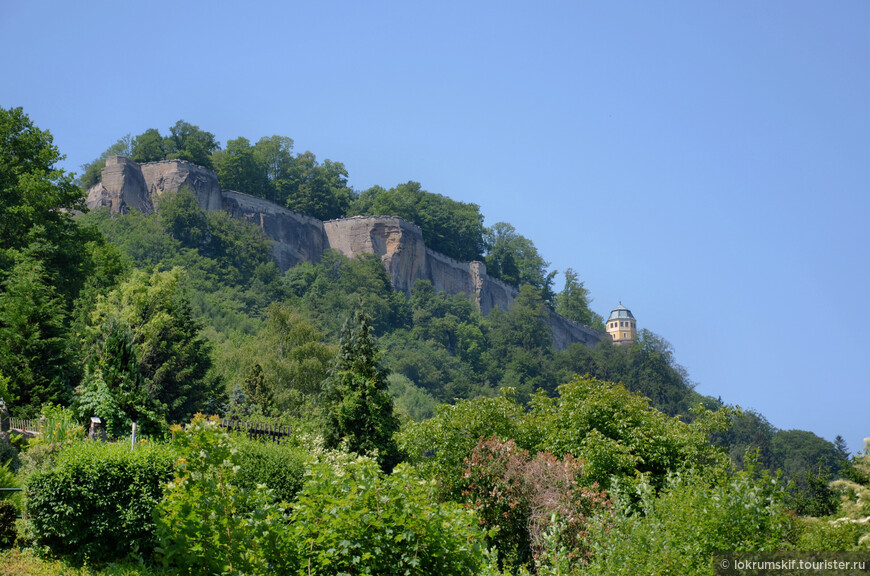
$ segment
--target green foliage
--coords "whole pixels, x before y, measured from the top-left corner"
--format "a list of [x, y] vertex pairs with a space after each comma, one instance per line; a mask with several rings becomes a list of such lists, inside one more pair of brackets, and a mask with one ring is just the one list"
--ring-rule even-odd
[[4, 499], [0, 501], [0, 549], [4, 549], [12, 547], [15, 543], [17, 536], [16, 522], [18, 515], [18, 510], [16, 506], [8, 500]]
[[[600, 380], [624, 384], [626, 388], [649, 398], [653, 407], [672, 416], [680, 415], [687, 420], [692, 419], [691, 408], [700, 403], [711, 409], [719, 408], [722, 404], [702, 397], [693, 390], [693, 385], [683, 367], [676, 363], [671, 345], [661, 337], [643, 328], [635, 344], [628, 346], [614, 345], [608, 337], [604, 339], [592, 350], [579, 343], [573, 344], [566, 350], [553, 353], [554, 369], [557, 381], [567, 381], [575, 374], [588, 374]], [[735, 456], [735, 463], [745, 452], [745, 448]]]
[[437, 403], [431, 395], [417, 386], [405, 376], [401, 374], [391, 373], [388, 377], [390, 395], [393, 397], [394, 407], [397, 414], [418, 421], [429, 418], [434, 415]]
[[271, 500], [271, 493], [260, 486], [248, 490], [237, 483], [239, 465], [238, 451], [228, 434], [219, 428], [216, 420], [197, 415], [187, 427], [173, 426], [174, 445], [180, 456], [176, 463], [174, 480], [168, 484], [163, 498], [156, 510], [157, 535], [160, 541], [159, 552], [166, 567], [173, 566], [184, 574], [196, 575], [211, 574], [246, 574], [287, 573], [297, 565], [283, 525], [283, 510]]
[[26, 509], [36, 543], [49, 547], [54, 554], [72, 557], [80, 561], [101, 562], [116, 560], [132, 556], [147, 556], [155, 545], [152, 511], [161, 497], [164, 483], [171, 478], [173, 454], [161, 445], [144, 443], [131, 450], [129, 443], [115, 444], [80, 442], [69, 446], [58, 453], [53, 468], [35, 472], [27, 478], [25, 487]]
[[228, 141], [225, 150], [215, 153], [213, 157], [219, 183], [222, 189], [240, 191], [259, 197], [268, 197], [269, 182], [267, 178], [266, 167], [260, 164], [254, 148], [246, 138], [241, 137]]
[[170, 135], [164, 139], [164, 148], [167, 159], [178, 159], [185, 160], [210, 169], [214, 168], [211, 158], [212, 154], [221, 148], [214, 135], [182, 120], [180, 120], [170, 128]]
[[518, 288], [527, 284], [537, 289], [547, 303], [552, 304], [554, 296], [552, 286], [556, 272], [546, 272], [549, 265], [539, 254], [532, 241], [517, 233], [515, 228], [508, 223], [500, 222], [485, 230], [484, 238], [487, 251], [485, 260], [488, 274]]
[[29, 442], [29, 449], [39, 445], [51, 445], [68, 444], [83, 439], [85, 435], [84, 427], [77, 422], [75, 414], [71, 409], [58, 405], [45, 404], [40, 411], [40, 417], [39, 434]]
[[494, 530], [493, 543], [498, 551], [501, 564], [531, 566], [538, 570], [559, 552], [563, 552], [563, 560], [569, 564], [584, 565], [589, 555], [587, 525], [589, 518], [610, 508], [604, 492], [579, 487], [578, 480], [583, 475], [582, 464], [568, 454], [561, 461], [548, 453], [539, 453], [533, 457], [525, 450], [518, 448], [512, 439], [506, 442], [491, 438], [481, 440], [466, 459], [463, 494], [469, 506], [479, 513], [482, 525]]
[[870, 438], [866, 438], [864, 450], [853, 458], [851, 471], [848, 479], [841, 479], [832, 483], [831, 487], [840, 499], [839, 519], [835, 523], [861, 525], [863, 534], [858, 543], [864, 549], [870, 549], [870, 530], [867, 518], [870, 518]]
[[436, 479], [442, 496], [459, 502], [463, 501], [462, 495], [464, 462], [481, 438], [494, 437], [504, 441], [515, 439], [523, 447], [531, 443], [525, 439], [523, 427], [524, 412], [521, 404], [506, 394], [494, 398], [482, 397], [471, 400], [461, 400], [452, 405], [440, 405], [434, 417], [424, 421], [407, 423], [397, 436], [399, 447], [410, 463], [416, 466], [423, 476]]
[[130, 158], [138, 163], [143, 163], [159, 161], [164, 159], [166, 155], [166, 151], [164, 139], [160, 134], [158, 130], [152, 128], [137, 136], [132, 140]]
[[[782, 501], [784, 494], [781, 484], [766, 474], [756, 479], [751, 471], [730, 474], [720, 473], [712, 475], [696, 470], [669, 476], [663, 490], [657, 498], [653, 494], [653, 487], [643, 481], [625, 492], [620, 484], [611, 493], [615, 503], [615, 515], [602, 518], [593, 531], [593, 555], [591, 563], [583, 573], [593, 575], [663, 574], [672, 573], [713, 576], [717, 572], [711, 561], [712, 552], [727, 550], [754, 551], [772, 551], [792, 548], [795, 529], [794, 522], [786, 513]], [[640, 512], [632, 503], [640, 500]]]
[[80, 421], [85, 422], [92, 416], [100, 417], [110, 438], [128, 435], [134, 421], [144, 434], [158, 434], [165, 423], [164, 407], [149, 391], [147, 382], [140, 372], [140, 365], [134, 343], [134, 335], [129, 326], [121, 323], [115, 318], [109, 318], [101, 331], [101, 338], [85, 372], [84, 380], [76, 393], [75, 407]]
[[589, 296], [589, 291], [585, 287], [583, 282], [578, 280], [578, 276], [573, 269], [569, 268], [565, 272], [565, 284], [562, 291], [557, 294], [554, 299], [554, 308], [557, 313], [568, 319], [591, 327], [601, 331], [605, 330], [604, 319], [593, 311], [589, 308], [592, 300]]
[[454, 201], [450, 198], [423, 190], [420, 183], [408, 182], [387, 190], [377, 186], [362, 192], [350, 208], [348, 215], [383, 216], [398, 216], [419, 226], [427, 247], [461, 261], [481, 260], [483, 256], [484, 242], [483, 216], [479, 213], [479, 205]]
[[585, 482], [610, 487], [612, 477], [634, 479], [644, 475], [653, 486], [660, 487], [668, 475], [687, 466], [724, 466], [725, 455], [710, 444], [710, 434], [727, 426], [727, 413], [722, 411], [714, 413], [702, 410], [692, 423], [688, 424], [650, 408], [648, 399], [626, 390], [623, 386], [602, 382], [590, 377], [578, 377], [558, 388], [558, 396], [552, 399], [540, 393], [534, 398], [531, 419], [539, 440], [536, 448], [559, 456], [570, 454], [585, 462]]
[[489, 353], [492, 368], [489, 374], [491, 379], [499, 382], [500, 387], [512, 387], [517, 389], [523, 399], [528, 399], [538, 388], [552, 391], [555, 379], [550, 369], [550, 363], [552, 352], [552, 334], [548, 322], [549, 313], [539, 290], [527, 284], [520, 287], [520, 292], [513, 306], [507, 310], [493, 310], [487, 320], [488, 327]]
[[287, 178], [278, 181], [278, 195], [289, 209], [323, 220], [339, 218], [346, 214], [353, 197], [353, 192], [347, 185], [348, 172], [342, 163], [325, 160], [322, 164], [318, 163], [314, 154], [308, 151], [297, 156]]
[[241, 489], [256, 490], [263, 484], [271, 491], [276, 501], [289, 503], [294, 501], [304, 482], [305, 465], [309, 452], [299, 447], [291, 445], [245, 438], [241, 436], [233, 439], [238, 448], [237, 459], [239, 467], [236, 472], [234, 481]]
[[475, 514], [455, 503], [435, 504], [433, 482], [419, 476], [408, 466], [400, 465], [389, 475], [382, 475], [377, 463], [370, 458], [328, 454], [322, 460], [311, 465], [306, 482], [293, 507], [291, 529], [301, 560], [298, 573], [308, 575], [354, 574], [387, 576], [396, 575], [439, 575], [480, 574], [488, 563], [483, 533], [478, 528]]
[[205, 212], [201, 210], [196, 195], [187, 188], [183, 188], [177, 192], [161, 196], [158, 203], [157, 217], [164, 229], [184, 247], [196, 249], [208, 241], [209, 231], [207, 218]]
[[34, 416], [44, 403], [68, 403], [71, 396], [70, 378], [72, 369], [68, 349], [68, 338], [64, 303], [55, 290], [52, 279], [40, 259], [24, 256], [19, 259], [6, 278], [4, 289], [0, 294], [0, 370], [8, 379], [4, 392], [12, 410], [20, 416]]
[[375, 333], [380, 334], [392, 329], [407, 325], [409, 314], [408, 302], [403, 294], [394, 290], [382, 262], [375, 254], [362, 254], [351, 260], [336, 252], [327, 250], [317, 265], [301, 264], [288, 271], [285, 280], [290, 289], [302, 300], [301, 304], [308, 310], [319, 328], [332, 337], [338, 334], [348, 310], [361, 309], [370, 317]]
[[195, 320], [183, 288], [183, 269], [177, 268], [171, 271], [148, 273], [138, 270], [106, 297], [98, 299], [92, 312], [89, 337], [93, 342], [109, 320], [131, 329], [133, 340], [133, 350], [139, 362], [139, 369], [152, 399], [161, 405], [169, 422], [184, 421], [197, 411], [204, 410], [217, 400], [216, 384], [206, 376], [211, 364], [208, 342], [200, 334], [200, 323]]
[[375, 455], [382, 468], [389, 472], [399, 461], [399, 454], [393, 435], [398, 429], [398, 420], [393, 413], [393, 402], [388, 392], [387, 373], [379, 366], [379, 354], [372, 335], [370, 321], [366, 314], [357, 309], [352, 318], [348, 318], [342, 331], [336, 363], [325, 384], [327, 407], [324, 435], [328, 447], [336, 448], [341, 442], [352, 452]]

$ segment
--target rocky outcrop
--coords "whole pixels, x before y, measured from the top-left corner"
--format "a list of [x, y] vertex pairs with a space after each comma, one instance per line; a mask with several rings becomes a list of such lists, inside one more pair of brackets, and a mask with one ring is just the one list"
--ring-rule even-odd
[[140, 167], [148, 189], [149, 195], [153, 199], [167, 192], [173, 192], [186, 188], [195, 194], [202, 210], [220, 210], [223, 206], [222, 192], [218, 182], [216, 172], [180, 159], [141, 164]]
[[[429, 280], [436, 290], [454, 294], [466, 294], [474, 300], [485, 315], [495, 308], [507, 309], [514, 303], [517, 293], [513, 287], [487, 275], [485, 265], [480, 262], [461, 262], [426, 248], [420, 227], [397, 217], [356, 217], [323, 222], [281, 207], [271, 202], [233, 191], [221, 190], [214, 171], [180, 160], [162, 161], [140, 165], [126, 158], [114, 156], [109, 158], [102, 174], [102, 182], [88, 190], [87, 203], [90, 209], [105, 207], [116, 213], [125, 213], [133, 209], [149, 214], [153, 212], [161, 195], [187, 188], [195, 194], [202, 210], [224, 210], [235, 218], [251, 222], [260, 227], [271, 241], [275, 260], [283, 272], [302, 262], [318, 262], [326, 249], [335, 250], [350, 258], [362, 253], [372, 253], [380, 258], [395, 288], [409, 294], [416, 280]], [[592, 347], [606, 335], [551, 313], [550, 318], [555, 348], [562, 349], [576, 341]]]
[[284, 271], [302, 262], [319, 262], [324, 249], [324, 223], [319, 220], [294, 212], [265, 200], [233, 191], [222, 191], [222, 209], [235, 218], [249, 221], [260, 227], [272, 242], [273, 254], [277, 265]]
[[138, 164], [124, 157], [116, 156], [111, 156], [107, 160], [102, 172], [101, 182], [92, 187], [88, 192], [86, 202], [90, 209], [105, 207], [110, 209], [114, 213], [126, 213], [131, 209], [150, 214], [155, 209], [142, 172]]
[[184, 188], [191, 190], [196, 196], [202, 209], [207, 210], [220, 210], [223, 206], [222, 192], [219, 186], [215, 172], [186, 161], [176, 160], [139, 164], [127, 158], [119, 156], [110, 156], [106, 161], [106, 165], [103, 169], [101, 181], [88, 191], [86, 203], [90, 208], [107, 207], [114, 213], [125, 213], [132, 209], [148, 214], [154, 212], [159, 196], [166, 192], [174, 192]]

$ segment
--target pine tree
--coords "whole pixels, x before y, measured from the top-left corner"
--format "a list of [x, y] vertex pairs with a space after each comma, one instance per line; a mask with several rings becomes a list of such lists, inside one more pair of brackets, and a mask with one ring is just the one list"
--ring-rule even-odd
[[328, 447], [338, 447], [343, 441], [351, 451], [363, 454], [377, 453], [377, 459], [383, 470], [389, 472], [399, 461], [398, 449], [393, 436], [400, 426], [393, 412], [393, 403], [388, 391], [387, 372], [379, 366], [379, 355], [371, 330], [371, 321], [366, 314], [359, 310], [343, 325], [336, 363], [326, 383], [328, 407], [325, 428], [325, 438]]
[[44, 403], [67, 404], [71, 394], [70, 382], [70, 361], [67, 349], [66, 313], [61, 298], [54, 289], [52, 280], [41, 261], [24, 254], [18, 254], [18, 260], [6, 280], [5, 289], [0, 294], [0, 370], [10, 378], [8, 390], [11, 397], [7, 399], [14, 412], [22, 416], [34, 416]]

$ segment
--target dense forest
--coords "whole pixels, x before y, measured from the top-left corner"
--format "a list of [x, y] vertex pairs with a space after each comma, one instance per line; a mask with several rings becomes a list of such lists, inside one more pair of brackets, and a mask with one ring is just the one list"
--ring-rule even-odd
[[[859, 524], [818, 521], [839, 514], [858, 519], [868, 482], [866, 453], [850, 457], [840, 437], [833, 444], [809, 432], [776, 430], [762, 415], [699, 395], [666, 339], [646, 329], [631, 346], [577, 344], [556, 351], [546, 320], [550, 310], [595, 328], [604, 329], [577, 271], [567, 269], [563, 290], [554, 292], [555, 273], [532, 243], [507, 222], [485, 227], [479, 207], [426, 191], [416, 182], [358, 192], [349, 187], [345, 165], [295, 151], [288, 137], [238, 138], [221, 147], [212, 134], [180, 120], [163, 136], [157, 128], [121, 139], [75, 177], [56, 167], [62, 157], [48, 132], [35, 126], [21, 109], [0, 110], [0, 393], [13, 417], [62, 419], [69, 430], [98, 414], [111, 439], [129, 438], [132, 422], [153, 444], [140, 464], [162, 482], [177, 478], [156, 501], [156, 521], [134, 546], [162, 550], [165, 563], [189, 573], [225, 572], [228, 559], [231, 573], [295, 573], [305, 547], [338, 548], [366, 535], [347, 536], [369, 502], [386, 493], [417, 509], [379, 510], [382, 525], [410, 531], [428, 546], [430, 564], [419, 573], [614, 573], [627, 558], [651, 574], [661, 559], [652, 552], [709, 528], [711, 536], [696, 549], [675, 552], [684, 566], [706, 567], [713, 549], [850, 549], [870, 545]], [[465, 295], [446, 295], [420, 280], [408, 295], [395, 291], [378, 257], [346, 258], [335, 252], [280, 273], [261, 229], [220, 212], [202, 212], [194, 195], [184, 190], [161, 198], [155, 214], [87, 212], [83, 190], [97, 182], [106, 158], [117, 153], [141, 162], [181, 158], [216, 170], [221, 187], [258, 196], [320, 219], [360, 215], [398, 215], [420, 226], [427, 246], [460, 260], [483, 260], [491, 274], [519, 289], [515, 306], [483, 316]], [[5, 439], [6, 474], [21, 466], [35, 525], [30, 537], [61, 555], [107, 557], [97, 548], [68, 549], [56, 523], [40, 520], [40, 509], [70, 495], [58, 487], [84, 463], [102, 462], [108, 452], [62, 438], [71, 447], [40, 452]], [[189, 503], [231, 497], [241, 512], [221, 521], [240, 534], [220, 552], [185, 555], [197, 538], [223, 538], [191, 522]], [[199, 413], [292, 426], [295, 436], [287, 446], [265, 446], [224, 433]], [[315, 515], [326, 500], [344, 507], [327, 532], [314, 531]], [[402, 540], [393, 540], [395, 566], [415, 565]], [[464, 539], [437, 541], [437, 522], [451, 523]], [[408, 514], [434, 517], [432, 526], [405, 526]], [[689, 505], [710, 508], [708, 516], [685, 517]], [[135, 541], [118, 542], [116, 558], [125, 558]], [[283, 568], [272, 566], [268, 549], [290, 563]], [[345, 491], [342, 469], [361, 492]], [[372, 539], [359, 554], [386, 546]], [[215, 461], [199, 455], [213, 452], [226, 457]], [[730, 521], [749, 513], [745, 526]], [[235, 472], [220, 473], [226, 461]]]

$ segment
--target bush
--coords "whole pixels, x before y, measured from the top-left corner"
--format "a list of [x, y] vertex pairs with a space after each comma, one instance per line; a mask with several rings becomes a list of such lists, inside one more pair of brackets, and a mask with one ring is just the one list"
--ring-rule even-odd
[[139, 444], [134, 451], [126, 444], [83, 442], [70, 445], [57, 454], [54, 468], [35, 472], [25, 481], [25, 506], [36, 543], [50, 548], [54, 554], [69, 556], [77, 561], [102, 562], [150, 553], [155, 544], [153, 510], [161, 498], [164, 483], [171, 479], [173, 454], [164, 446], [153, 444]]
[[564, 566], [585, 564], [589, 554], [587, 524], [590, 517], [611, 507], [604, 492], [580, 487], [578, 481], [583, 475], [583, 465], [568, 454], [561, 461], [548, 453], [539, 453], [533, 457], [525, 450], [518, 448], [512, 440], [505, 442], [491, 438], [480, 441], [466, 460], [464, 494], [468, 505], [479, 513], [481, 525], [498, 530], [492, 543], [499, 552], [501, 562], [513, 565], [530, 565], [538, 572], [559, 552], [563, 552]]
[[327, 453], [327, 458], [311, 467], [307, 481], [294, 506], [291, 529], [302, 560], [300, 573], [316, 575], [353, 574], [404, 575], [408, 574], [449, 576], [461, 574], [481, 574], [489, 564], [484, 535], [477, 527], [477, 514], [455, 503], [437, 504], [434, 498], [434, 481], [423, 480], [407, 465], [401, 464], [389, 475], [383, 475], [374, 459], [338, 453]]
[[7, 500], [0, 500], [0, 548], [10, 548], [15, 542], [17, 534], [16, 526], [18, 510], [14, 504]]
[[258, 484], [264, 485], [273, 491], [274, 498], [279, 501], [292, 502], [303, 485], [306, 453], [300, 448], [284, 444], [237, 438], [239, 448], [238, 459], [239, 468], [235, 476], [235, 485], [247, 489], [257, 489]]
[[[795, 522], [787, 513], [782, 503], [785, 496], [784, 489], [766, 473], [759, 478], [754, 478], [754, 469], [751, 465], [749, 472], [705, 471], [694, 470], [668, 476], [659, 497], [654, 497], [654, 488], [644, 480], [634, 483], [634, 494], [620, 491], [618, 483], [612, 493], [616, 513], [595, 523], [592, 531], [594, 555], [591, 563], [582, 574], [593, 576], [632, 574], [687, 574], [712, 576], [718, 572], [712, 561], [713, 551], [772, 551], [794, 548]], [[634, 499], [639, 497], [639, 513], [635, 508]]]
[[174, 442], [180, 455], [175, 472], [175, 478], [168, 486], [164, 497], [157, 510], [157, 534], [160, 540], [160, 551], [165, 566], [178, 568], [180, 573], [198, 576], [204, 574], [287, 574], [296, 567], [296, 560], [283, 523], [285, 511], [274, 503], [272, 494], [262, 485], [249, 490], [236, 484], [239, 459], [237, 447], [228, 433], [219, 428], [217, 416], [210, 419], [198, 414], [186, 429], [173, 425]]

